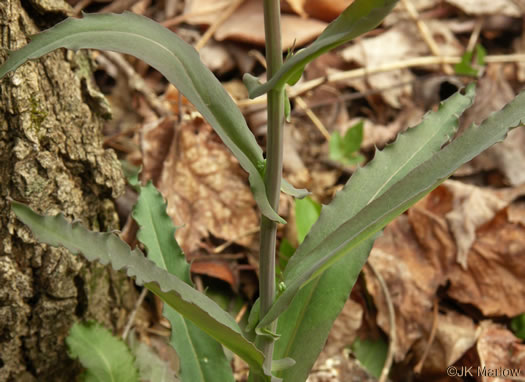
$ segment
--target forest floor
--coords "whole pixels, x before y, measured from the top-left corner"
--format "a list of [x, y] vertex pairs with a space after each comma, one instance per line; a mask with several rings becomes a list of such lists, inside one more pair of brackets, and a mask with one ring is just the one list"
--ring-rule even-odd
[[[370, 258], [330, 336], [308, 381], [350, 381], [345, 376], [356, 373], [356, 344], [382, 358], [392, 355], [391, 381], [454, 381], [446, 367], [484, 366], [521, 369], [525, 377], [525, 251], [525, 129], [515, 129], [508, 138], [465, 165], [447, 181], [386, 227], [374, 246]], [[437, 110], [439, 103], [470, 82], [477, 82], [476, 102], [461, 119], [460, 129], [481, 121], [511, 100], [523, 87], [525, 80], [525, 1], [513, 0], [402, 0], [379, 28], [320, 58], [307, 67], [301, 80], [288, 90], [292, 104], [291, 122], [285, 126], [284, 177], [296, 187], [310, 189], [313, 202], [327, 204], [359, 165], [363, 165], [407, 127], [416, 125], [428, 110]], [[258, 294], [258, 212], [244, 172], [213, 130], [160, 74], [139, 60], [113, 53], [95, 52], [96, 80], [110, 102], [114, 115], [105, 128], [105, 145], [118, 153], [126, 169], [142, 167], [142, 180], [152, 180], [169, 203], [168, 213], [178, 227], [177, 238], [192, 266], [192, 276], [197, 287], [205, 291], [241, 321]], [[243, 112], [253, 133], [264, 148], [266, 133], [266, 112], [264, 99], [250, 100], [242, 81], [242, 73], [265, 74], [262, 0], [67, 0], [78, 12], [136, 12], [162, 23], [197, 48], [205, 64], [216, 74]], [[314, 39], [351, 0], [285, 0], [282, 27], [284, 52], [300, 48]], [[134, 327], [140, 338], [168, 357], [169, 324], [162, 316], [160, 302], [150, 296], [137, 310]], [[301, 214], [292, 197], [282, 194], [279, 212], [289, 223], [278, 230], [278, 244], [298, 245], [297, 215]], [[130, 186], [118, 203], [124, 237], [132, 244], [136, 230], [129, 215], [137, 196]], [[246, 367], [235, 360], [237, 380], [245, 380]], [[472, 380], [489, 380], [475, 375]]]

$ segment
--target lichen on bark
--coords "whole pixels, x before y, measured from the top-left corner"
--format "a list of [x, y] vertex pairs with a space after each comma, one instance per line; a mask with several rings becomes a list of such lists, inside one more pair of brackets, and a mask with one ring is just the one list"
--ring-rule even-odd
[[[109, 111], [107, 104], [94, 85], [89, 74], [91, 61], [86, 52], [73, 53], [59, 50], [35, 62], [29, 62], [0, 81], [0, 381], [72, 381], [79, 371], [68, 357], [64, 341], [71, 325], [76, 321], [91, 318], [117, 330], [124, 323], [127, 309], [133, 306], [134, 290], [125, 277], [97, 264], [90, 264], [64, 250], [37, 243], [27, 228], [18, 222], [9, 208], [8, 197], [24, 201], [37, 211], [52, 214], [60, 212], [73, 219], [80, 220], [94, 230], [112, 230], [118, 228], [118, 219], [112, 201], [123, 191], [124, 181], [118, 160], [113, 152], [102, 148], [101, 126]], [[37, 32], [49, 9], [58, 18], [65, 2], [52, 0], [1, 0], [0, 5], [0, 63], [4, 61], [8, 50], [19, 48], [27, 43], [29, 35]]]

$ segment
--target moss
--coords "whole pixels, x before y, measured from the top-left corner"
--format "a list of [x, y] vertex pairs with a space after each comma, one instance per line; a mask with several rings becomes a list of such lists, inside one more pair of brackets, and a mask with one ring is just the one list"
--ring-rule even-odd
[[45, 110], [42, 109], [37, 99], [33, 94], [30, 98], [31, 108], [31, 127], [34, 132], [41, 138], [42, 134], [42, 129], [41, 129], [43, 121], [45, 120], [48, 114]]

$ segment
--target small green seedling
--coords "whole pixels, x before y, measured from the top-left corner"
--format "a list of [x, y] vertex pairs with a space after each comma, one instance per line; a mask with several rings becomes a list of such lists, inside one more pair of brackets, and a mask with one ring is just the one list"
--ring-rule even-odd
[[458, 128], [458, 117], [472, 104], [475, 93], [474, 86], [469, 86], [442, 103], [438, 111], [428, 114], [416, 128], [409, 129], [381, 151], [364, 168], [358, 168], [330, 204], [322, 207], [319, 218], [286, 264], [277, 288], [275, 258], [277, 224], [286, 222], [276, 213], [281, 189], [296, 196], [306, 195], [282, 180], [282, 141], [286, 99], [286, 86], [298, 80], [307, 64], [317, 57], [376, 27], [396, 4], [398, 0], [356, 0], [310, 45], [294, 54], [283, 63], [280, 34], [280, 5], [278, 0], [264, 0], [268, 81], [262, 84], [248, 74], [243, 78], [252, 98], [267, 93], [268, 111], [268, 142], [265, 159], [241, 112], [213, 74], [202, 64], [196, 51], [172, 32], [147, 18], [133, 14], [89, 14], [80, 19], [68, 19], [34, 37], [28, 45], [12, 53], [0, 68], [0, 78], [11, 72], [28, 60], [38, 58], [60, 47], [75, 49], [88, 48], [112, 50], [133, 55], [145, 61], [165, 75], [208, 121], [248, 174], [252, 192], [261, 211], [260, 298], [253, 306], [249, 319], [250, 332], [243, 331], [231, 315], [192, 286], [187, 262], [174, 239], [174, 229], [166, 214], [163, 200], [150, 184], [140, 189], [140, 198], [133, 215], [141, 228], [138, 238], [146, 247], [147, 259], [139, 248], [133, 250], [113, 233], [90, 232], [77, 222], [71, 223], [63, 216], [42, 216], [20, 202], [11, 201], [11, 209], [21, 221], [28, 225], [37, 239], [55, 246], [64, 246], [72, 252], [124, 272], [165, 301], [164, 315], [170, 320], [173, 329], [171, 342], [181, 357], [181, 377], [182, 382], [233, 381], [233, 375], [222, 346], [235, 353], [249, 365], [251, 382], [271, 381], [304, 382], [323, 347], [333, 322], [341, 310], [368, 256], [377, 233], [387, 224], [443, 182], [459, 167], [492, 145], [503, 140], [509, 130], [521, 125], [525, 117], [525, 93], [519, 94], [512, 102], [478, 126], [472, 126], [451, 142]]
[[365, 158], [361, 155], [359, 153], [360, 146], [363, 140], [363, 127], [364, 123], [361, 121], [348, 129], [342, 138], [337, 130], [333, 133], [329, 142], [329, 147], [330, 159], [340, 162], [345, 165], [354, 165], [361, 164]]
[[139, 371], [135, 364], [135, 358], [129, 348], [121, 339], [114, 337], [111, 332], [95, 322], [89, 322], [84, 324], [77, 323], [72, 326], [69, 336], [66, 338], [69, 354], [72, 358], [78, 358], [85, 370], [83, 377], [85, 381], [112, 381], [139, 382]]
[[[482, 74], [485, 65], [485, 61], [486, 51], [481, 44], [477, 44], [475, 50], [465, 52], [462, 57], [461, 62], [455, 65], [454, 68], [456, 74], [459, 75], [478, 77]], [[475, 63], [472, 62], [474, 56], [474, 52], [476, 57]]]
[[69, 354], [72, 358], [78, 358], [85, 370], [81, 379], [86, 382], [137, 382], [141, 381], [170, 382], [178, 382], [173, 372], [165, 361], [161, 360], [148, 346], [136, 340], [134, 336], [130, 336], [130, 346], [126, 345], [122, 340], [114, 336], [111, 332], [95, 322], [87, 322], [82, 324], [74, 323], [66, 340]]

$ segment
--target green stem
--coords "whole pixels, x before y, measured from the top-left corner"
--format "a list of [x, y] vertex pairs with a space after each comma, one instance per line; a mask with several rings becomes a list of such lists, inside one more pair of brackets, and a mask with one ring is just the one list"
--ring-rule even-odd
[[[282, 173], [284, 106], [284, 90], [273, 90], [268, 93], [268, 120], [266, 157], [267, 161], [265, 177], [265, 184], [269, 201], [274, 210], [278, 209], [280, 193], [280, 188]], [[261, 230], [259, 286], [260, 290], [260, 317], [264, 316], [271, 306], [275, 297], [275, 256], [277, 224], [262, 215], [261, 222]], [[279, 69], [283, 65], [281, 38], [280, 13], [280, 0], [264, 0], [264, 18], [266, 45], [267, 76], [269, 80]], [[256, 343], [266, 357], [265, 366], [270, 369], [273, 356], [273, 340], [264, 337], [258, 336]], [[267, 328], [273, 332], [276, 330], [277, 321], [275, 321]]]

